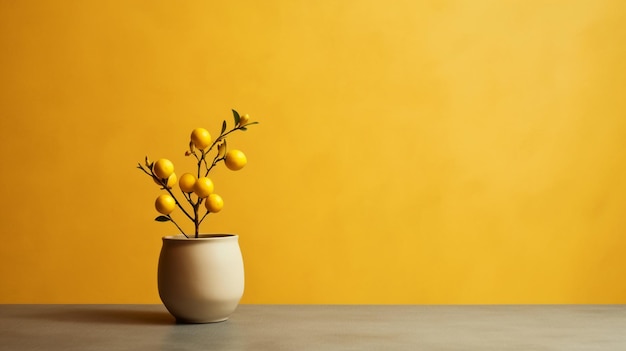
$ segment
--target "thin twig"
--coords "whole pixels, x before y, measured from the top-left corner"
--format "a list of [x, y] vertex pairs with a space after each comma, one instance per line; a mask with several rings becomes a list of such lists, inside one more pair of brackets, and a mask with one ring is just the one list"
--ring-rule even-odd
[[170, 220], [181, 232], [186, 238], [189, 238], [184, 232], [182, 228], [177, 224], [171, 216], [171, 215], [168, 214], [167, 216]]

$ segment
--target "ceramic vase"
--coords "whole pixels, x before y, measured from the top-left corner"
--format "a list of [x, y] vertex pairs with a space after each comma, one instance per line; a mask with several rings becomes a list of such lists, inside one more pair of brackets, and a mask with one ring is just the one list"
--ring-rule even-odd
[[225, 321], [235, 310], [243, 294], [244, 288], [244, 270], [243, 261], [237, 235], [231, 234], [203, 234], [196, 238], [180, 235], [163, 237], [163, 243], [158, 264], [158, 291], [163, 304], [179, 323], [207, 323]]

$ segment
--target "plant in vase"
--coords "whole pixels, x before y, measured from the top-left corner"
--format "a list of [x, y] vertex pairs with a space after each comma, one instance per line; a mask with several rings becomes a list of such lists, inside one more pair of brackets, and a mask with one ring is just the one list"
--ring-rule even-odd
[[[155, 219], [160, 222], [172, 222], [181, 232], [185, 237], [190, 238], [173, 218], [171, 214], [176, 208], [180, 209], [185, 217], [193, 222], [195, 231], [193, 236], [198, 239], [200, 225], [209, 213], [217, 213], [223, 208], [224, 202], [220, 195], [213, 193], [214, 187], [212, 180], [208, 176], [212, 169], [222, 161], [228, 169], [235, 171], [242, 169], [247, 164], [247, 159], [244, 153], [238, 149], [227, 150], [227, 136], [236, 131], [246, 131], [250, 125], [259, 124], [249, 120], [249, 115], [240, 116], [237, 111], [232, 110], [234, 118], [234, 127], [227, 131], [227, 121], [222, 122], [220, 135], [212, 142], [210, 132], [203, 128], [197, 128], [193, 130], [190, 137], [189, 148], [185, 153], [186, 156], [194, 156], [196, 163], [196, 173], [184, 173], [178, 179], [173, 164], [169, 159], [162, 158], [152, 163], [146, 155], [144, 166], [140, 162], [137, 167], [147, 175], [166, 192], [157, 197], [155, 204], [155, 209], [162, 214]], [[182, 195], [185, 201], [181, 202], [173, 191], [177, 182]], [[215, 154], [210, 161], [210, 155], [213, 150]], [[203, 214], [202, 207], [203, 202], [205, 209]]]
[[[153, 180], [163, 192], [155, 201], [155, 208], [160, 214], [155, 220], [161, 222], [172, 222], [182, 234], [163, 237], [163, 246], [159, 257], [158, 274], [158, 284], [159, 294], [165, 306], [179, 322], [199, 323], [214, 322], [226, 320], [235, 309], [243, 293], [243, 262], [238, 243], [238, 236], [234, 234], [200, 234], [200, 226], [209, 214], [221, 211], [224, 205], [222, 197], [214, 192], [214, 185], [209, 176], [211, 171], [222, 162], [230, 170], [236, 171], [241, 169], [247, 164], [247, 158], [242, 151], [236, 149], [228, 150], [227, 137], [232, 133], [238, 131], [246, 131], [248, 127], [259, 122], [251, 122], [248, 115], [241, 115], [233, 109], [234, 126], [229, 129], [226, 120], [222, 122], [220, 134], [214, 141], [206, 128], [196, 128], [191, 132], [188, 150], [184, 154], [195, 159], [195, 171], [176, 176], [173, 163], [164, 157], [152, 163], [147, 156], [143, 165], [139, 163], [137, 167]], [[180, 210], [184, 216], [194, 224], [194, 234], [187, 234], [171, 215], [176, 208]], [[177, 196], [176, 185], [181, 192]]]

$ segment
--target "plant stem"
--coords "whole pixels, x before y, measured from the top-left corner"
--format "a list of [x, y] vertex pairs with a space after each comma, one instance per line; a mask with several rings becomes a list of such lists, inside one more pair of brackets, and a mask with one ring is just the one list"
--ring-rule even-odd
[[212, 144], [207, 151], [208, 154], [212, 149], [213, 149], [215, 145], [225, 138], [226, 136], [235, 131], [243, 128], [246, 126], [237, 126], [227, 132], [226, 132], [222, 134], [217, 138], [215, 140]]
[[170, 220], [181, 232], [187, 239], [188, 237], [184, 232], [182, 228], [178, 225], [170, 215], [167, 215], [167, 216]]
[[200, 220], [199, 223], [200, 224], [204, 221], [205, 217], [210, 213], [207, 209], [207, 211]]
[[201, 165], [203, 161], [205, 158], [205, 154], [204, 150], [201, 150], [202, 155], [199, 158], [196, 156], [198, 162], [197, 163], [197, 178], [200, 178], [201, 170]]
[[199, 234], [199, 230], [200, 222], [198, 218], [198, 210], [202, 200], [199, 198], [197, 203], [194, 206], [193, 204], [194, 212], [194, 216], [195, 234], [195, 238], [198, 238]]
[[213, 161], [211, 166], [207, 168], [205, 177], [206, 175], [207, 177], [210, 171], [211, 171], [213, 167], [217, 165], [218, 162], [225, 160], [225, 157], [219, 157], [219, 154], [218, 157], [217, 155]]
[[173, 193], [170, 188], [167, 187], [167, 182], [164, 183], [163, 181], [156, 177], [156, 176], [151, 169], [150, 172], [146, 171], [139, 163], [139, 167], [142, 171], [155, 180], [157, 180], [159, 184], [163, 186], [163, 189], [167, 191], [174, 199], [176, 204], [189, 219], [193, 221], [194, 220], [184, 208]]
[[193, 219], [178, 200], [171, 190], [171, 189], [166, 186], [168, 185], [165, 185], [164, 188], [172, 197], [175, 201], [176, 204], [182, 211], [190, 220], [194, 220]]

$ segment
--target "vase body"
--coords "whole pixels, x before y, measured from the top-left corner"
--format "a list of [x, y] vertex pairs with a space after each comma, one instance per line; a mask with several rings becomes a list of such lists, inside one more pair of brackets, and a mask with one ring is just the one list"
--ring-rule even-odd
[[196, 238], [187, 238], [181, 235], [163, 237], [163, 243], [158, 264], [158, 289], [161, 300], [166, 308], [176, 319], [180, 323], [207, 323], [224, 321], [234, 312], [243, 294], [244, 286], [244, 272], [243, 261], [238, 241], [238, 236], [231, 234], [204, 234]]

